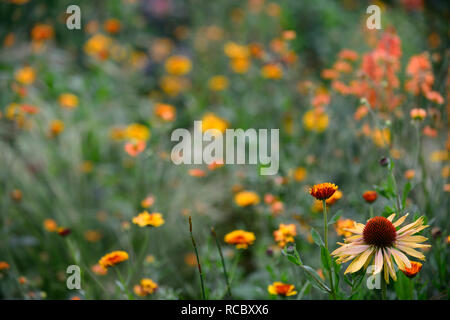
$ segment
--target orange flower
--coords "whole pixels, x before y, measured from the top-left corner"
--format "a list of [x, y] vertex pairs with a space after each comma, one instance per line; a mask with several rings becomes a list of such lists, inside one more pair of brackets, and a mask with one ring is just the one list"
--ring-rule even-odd
[[156, 283], [151, 279], [147, 278], [142, 278], [139, 284], [134, 286], [134, 291], [136, 295], [143, 297], [154, 293], [158, 288], [158, 284]]
[[137, 216], [132, 219], [133, 223], [139, 225], [137, 226], [144, 227], [149, 226], [158, 227], [164, 224], [165, 222], [163, 218], [161, 213], [151, 213], [151, 214], [146, 211], [144, 211]]
[[298, 291], [295, 291], [295, 286], [291, 284], [287, 284], [280, 282], [274, 282], [274, 283], [268, 286], [268, 292], [273, 295], [278, 295], [287, 297], [288, 296], [296, 295]]
[[145, 198], [145, 199], [141, 201], [141, 205], [143, 208], [147, 208], [151, 207], [154, 203], [155, 199], [152, 195], [150, 195]]
[[0, 261], [0, 271], [3, 270], [7, 270], [11, 267], [10, 266], [7, 262], [3, 261]]
[[209, 79], [208, 84], [208, 86], [211, 90], [216, 91], [222, 91], [228, 88], [229, 84], [229, 82], [227, 78], [225, 76], [221, 75], [216, 75]]
[[200, 169], [190, 169], [188, 172], [190, 176], [195, 177], [204, 177], [206, 176], [206, 172], [204, 170]]
[[121, 28], [121, 23], [118, 19], [112, 18], [113, 19], [108, 19], [104, 24], [104, 28], [108, 33], [115, 34], [119, 32]]
[[100, 276], [106, 275], [108, 271], [106, 271], [108, 270], [99, 264], [96, 264], [91, 267], [92, 272], [98, 275], [102, 275]]
[[358, 59], [358, 53], [354, 51], [348, 49], [344, 49], [339, 52], [338, 56], [340, 59], [354, 61]]
[[99, 265], [106, 269], [109, 267], [115, 266], [116, 265], [129, 259], [129, 256], [127, 252], [123, 251], [114, 251], [110, 253], [109, 253], [102, 257], [99, 261]]
[[296, 228], [295, 224], [280, 224], [278, 230], [273, 231], [274, 240], [279, 243], [278, 244], [282, 249], [286, 244], [290, 242], [294, 242], [294, 238], [297, 234]]
[[31, 36], [34, 41], [38, 41], [38, 42], [50, 39], [54, 36], [54, 31], [52, 26], [47, 24], [39, 23], [33, 27], [33, 28], [31, 32]]
[[244, 207], [257, 204], [261, 201], [258, 194], [252, 191], [241, 191], [235, 195], [235, 201], [238, 206], [243, 207]]
[[166, 70], [169, 74], [176, 75], [184, 75], [188, 73], [189, 73], [192, 68], [192, 64], [190, 60], [187, 57], [183, 56], [172, 56], [167, 59], [165, 65]]
[[376, 191], [368, 190], [369, 191], [365, 191], [362, 196], [363, 196], [364, 200], [369, 203], [373, 203], [377, 198], [377, 193]]
[[352, 235], [353, 234], [349, 231], [347, 231], [347, 229], [351, 229], [354, 227], [355, 221], [350, 219], [340, 219], [336, 222], [335, 227], [336, 233], [340, 236], [348, 237]]
[[164, 121], [169, 122], [174, 121], [176, 114], [176, 108], [169, 104], [160, 103], [156, 103], [154, 111], [155, 115]]
[[261, 70], [261, 74], [264, 78], [271, 79], [281, 79], [283, 76], [283, 71], [279, 65], [274, 63], [270, 63], [265, 65], [264, 65]]
[[330, 183], [323, 183], [315, 185], [313, 187], [309, 189], [309, 193], [318, 200], [325, 200], [329, 198], [335, 193], [338, 188], [339, 187], [334, 184]]
[[406, 179], [411, 180], [414, 178], [415, 174], [415, 170], [411, 169], [410, 169], [406, 171], [405, 171], [404, 175]]
[[51, 137], [55, 137], [59, 135], [60, 133], [64, 131], [65, 126], [63, 121], [59, 120], [52, 120], [50, 124], [49, 131], [50, 138]]
[[55, 232], [58, 228], [58, 226], [55, 220], [51, 219], [45, 219], [43, 224], [46, 231], [47, 230], [49, 232]]
[[60, 236], [64, 237], [70, 234], [71, 233], [71, 229], [64, 227], [59, 227], [57, 232]]
[[295, 180], [299, 182], [304, 181], [307, 175], [307, 170], [303, 167], [297, 167], [294, 172], [293, 175]]
[[35, 79], [35, 72], [33, 68], [28, 66], [18, 70], [15, 75], [15, 80], [20, 83], [24, 85], [28, 85], [33, 83]]
[[253, 244], [255, 240], [255, 236], [253, 232], [249, 232], [242, 230], [235, 230], [225, 235], [224, 240], [226, 243], [236, 245], [237, 250], [238, 249], [247, 249], [249, 245]]
[[343, 194], [342, 193], [340, 190], [337, 190], [331, 197], [326, 200], [326, 204], [329, 206], [333, 205], [334, 204], [340, 199], [341, 199]]
[[140, 141], [135, 141], [126, 143], [124, 147], [124, 149], [130, 156], [135, 157], [141, 153], [145, 150], [146, 145], [145, 141], [139, 140]]
[[78, 105], [78, 98], [76, 95], [69, 93], [63, 93], [58, 98], [60, 106], [67, 109], [72, 109], [77, 107]]
[[425, 109], [419, 108], [415, 108], [410, 111], [410, 117], [415, 120], [422, 120], [426, 117], [427, 113]]
[[411, 268], [405, 267], [405, 269], [401, 271], [408, 277], [410, 278], [414, 278], [420, 271], [422, 267], [422, 263], [413, 261], [411, 261]]

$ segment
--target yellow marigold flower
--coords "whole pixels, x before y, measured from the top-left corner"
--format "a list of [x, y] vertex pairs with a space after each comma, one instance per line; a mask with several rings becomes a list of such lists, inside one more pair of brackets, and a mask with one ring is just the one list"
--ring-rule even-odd
[[222, 91], [228, 88], [229, 82], [227, 77], [221, 75], [217, 75], [212, 77], [211, 77], [208, 82], [208, 86], [211, 90], [216, 91]]
[[273, 231], [274, 240], [279, 243], [278, 244], [282, 249], [286, 244], [290, 242], [294, 242], [294, 238], [297, 234], [297, 232], [295, 224], [280, 224], [278, 230]]
[[32, 84], [35, 80], [35, 72], [33, 68], [29, 66], [27, 66], [18, 70], [15, 75], [15, 80], [20, 83], [24, 85], [28, 85]]
[[175, 107], [169, 104], [160, 103], [156, 103], [155, 105], [154, 112], [156, 116], [164, 121], [168, 122], [175, 121], [176, 111]]
[[274, 282], [274, 283], [268, 286], [268, 292], [272, 295], [278, 295], [287, 297], [288, 296], [292, 296], [297, 294], [297, 291], [295, 291], [295, 286], [291, 284], [287, 284], [280, 282]]
[[128, 139], [140, 141], [145, 141], [149, 139], [150, 137], [150, 130], [144, 125], [136, 123], [134, 123], [129, 125], [126, 129], [126, 136]]
[[350, 219], [342, 219], [342, 218], [338, 220], [335, 225], [335, 228], [337, 235], [347, 237], [351, 236], [352, 234], [351, 232], [346, 229], [351, 229], [354, 227], [355, 221]]
[[49, 232], [54, 232], [58, 230], [58, 226], [55, 220], [51, 219], [45, 219], [43, 223], [45, 230]]
[[425, 118], [427, 114], [426, 110], [421, 108], [415, 108], [410, 111], [410, 117], [414, 120], [421, 120], [425, 119]]
[[99, 265], [106, 269], [109, 267], [115, 266], [116, 265], [129, 259], [129, 256], [127, 252], [123, 251], [114, 251], [112, 252], [107, 254], [102, 257], [99, 261]]
[[167, 94], [170, 96], [175, 96], [179, 94], [181, 92], [189, 87], [190, 85], [189, 81], [186, 79], [181, 77], [170, 75], [168, 76], [163, 76], [160, 81], [160, 85], [162, 90]]
[[309, 131], [314, 131], [320, 133], [326, 130], [328, 126], [329, 122], [329, 118], [327, 114], [325, 112], [316, 110], [310, 110], [305, 113], [302, 120], [303, 120], [303, 124], [305, 129]]
[[318, 200], [325, 200], [329, 198], [336, 192], [338, 188], [339, 187], [332, 183], [323, 183], [315, 185], [309, 189], [309, 193]]
[[406, 276], [410, 278], [414, 278], [420, 271], [422, 267], [422, 263], [413, 261], [411, 261], [411, 266], [410, 268], [406, 267], [405, 268], [404, 270], [401, 270]]
[[153, 281], [152, 279], [147, 278], [143, 278], [138, 285], [134, 286], [134, 291], [136, 295], [143, 297], [154, 293], [158, 288], [158, 284]]
[[283, 76], [283, 71], [280, 65], [274, 63], [270, 63], [265, 65], [264, 65], [261, 70], [261, 74], [264, 78], [271, 79], [281, 79]]
[[246, 59], [248, 58], [250, 53], [248, 47], [246, 46], [240, 45], [236, 43], [232, 42], [227, 42], [224, 47], [224, 51], [227, 56], [231, 59]]
[[247, 249], [249, 245], [253, 244], [255, 240], [255, 236], [253, 232], [249, 232], [242, 230], [235, 230], [225, 235], [224, 240], [226, 243], [236, 245], [237, 250], [238, 249]]
[[249, 70], [250, 66], [250, 59], [246, 58], [235, 58], [237, 59], [233, 59], [230, 61], [231, 69], [236, 73], [241, 74], [245, 73]]
[[440, 162], [447, 161], [449, 158], [449, 152], [446, 150], [437, 150], [439, 151], [432, 152], [430, 155], [430, 160], [433, 162]]
[[77, 96], [73, 94], [69, 93], [63, 93], [58, 98], [60, 106], [64, 108], [71, 109], [75, 108], [79, 105], [78, 104], [79, 101]]
[[65, 126], [63, 121], [59, 120], [52, 120], [49, 127], [49, 133], [51, 137], [55, 137], [59, 135], [60, 133], [64, 131]]
[[363, 196], [364, 200], [369, 203], [374, 203], [372, 202], [376, 201], [378, 195], [376, 191], [370, 190], [366, 191], [365, 191], [362, 196]]
[[164, 220], [161, 213], [151, 213], [151, 214], [146, 211], [144, 211], [137, 216], [132, 219], [133, 223], [139, 225], [137, 226], [144, 227], [149, 226], [158, 227], [164, 224]]
[[228, 127], [228, 122], [225, 120], [216, 116], [215, 114], [211, 113], [207, 113], [203, 116], [202, 121], [202, 132], [204, 132], [210, 129], [215, 129], [221, 132], [222, 133], [226, 132], [225, 131]]
[[342, 198], [343, 194], [340, 190], [337, 190], [331, 197], [326, 200], [326, 204], [329, 206], [331, 206], [337, 202], [338, 200]]
[[3, 261], [0, 261], [0, 271], [3, 270], [7, 270], [11, 267], [10, 266], [7, 262]]
[[252, 191], [241, 191], [235, 195], [235, 201], [238, 206], [243, 207], [244, 207], [257, 204], [260, 202], [260, 198], [258, 194]]
[[166, 60], [165, 64], [165, 68], [168, 73], [174, 75], [184, 75], [190, 72], [192, 68], [192, 64], [190, 60], [187, 57], [183, 56], [171, 56]]
[[331, 253], [332, 256], [337, 257], [336, 263], [343, 263], [353, 260], [345, 271], [345, 274], [357, 272], [362, 268], [367, 268], [373, 259], [374, 267], [373, 275], [384, 271], [384, 279], [388, 283], [391, 276], [395, 282], [397, 278], [395, 269], [394, 260], [400, 270], [405, 270], [413, 267], [411, 262], [405, 254], [425, 261], [425, 256], [420, 252], [415, 249], [418, 248], [425, 249], [432, 246], [423, 243], [428, 239], [420, 235], [414, 235], [429, 226], [423, 224], [424, 218], [422, 217], [411, 223], [400, 228], [408, 215], [408, 213], [394, 222], [395, 213], [387, 218], [378, 216], [368, 220], [366, 224], [355, 223], [353, 228], [345, 229], [355, 235], [346, 238], [343, 243], [339, 243], [340, 247]]

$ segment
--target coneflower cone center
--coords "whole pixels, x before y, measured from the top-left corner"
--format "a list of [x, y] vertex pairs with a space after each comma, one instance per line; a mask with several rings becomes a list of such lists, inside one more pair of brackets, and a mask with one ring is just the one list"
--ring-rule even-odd
[[366, 244], [375, 246], [383, 248], [392, 246], [396, 238], [396, 229], [392, 223], [387, 219], [383, 217], [374, 217], [368, 221], [363, 231], [363, 238]]

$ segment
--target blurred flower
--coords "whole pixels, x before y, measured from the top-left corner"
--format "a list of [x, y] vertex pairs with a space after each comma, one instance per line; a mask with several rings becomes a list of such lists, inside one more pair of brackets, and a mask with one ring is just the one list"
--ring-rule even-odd
[[225, 235], [224, 240], [226, 243], [236, 245], [237, 250], [238, 249], [247, 249], [249, 245], [253, 244], [255, 240], [255, 236], [253, 232], [249, 232], [242, 230], [235, 230]]
[[295, 286], [291, 284], [287, 284], [280, 282], [274, 282], [274, 283], [268, 286], [268, 292], [272, 295], [278, 295], [287, 297], [288, 296], [292, 296], [297, 294], [297, 291], [295, 291]]
[[58, 98], [60, 106], [67, 109], [72, 109], [77, 107], [78, 105], [78, 98], [76, 95], [69, 93], [63, 93]]
[[58, 226], [55, 220], [51, 219], [45, 219], [43, 223], [45, 230], [49, 232], [53, 232], [57, 231], [58, 227]]
[[120, 20], [113, 18], [105, 21], [104, 26], [105, 31], [112, 34], [116, 34], [120, 31], [121, 27], [121, 23]]
[[156, 103], [155, 105], [154, 112], [156, 116], [164, 121], [168, 122], [175, 121], [176, 111], [175, 107], [169, 104], [160, 103]]
[[134, 286], [134, 291], [136, 295], [143, 297], [153, 293], [158, 289], [158, 285], [152, 279], [146, 278], [142, 278], [139, 284]]
[[250, 66], [250, 60], [247, 58], [235, 58], [237, 59], [232, 59], [230, 63], [231, 67], [232, 70], [236, 73], [241, 74], [245, 73], [249, 70]]
[[109, 51], [113, 42], [112, 39], [104, 35], [100, 34], [95, 34], [85, 43], [84, 48], [85, 53], [97, 59], [101, 60], [105, 60], [109, 55]]
[[10, 47], [14, 45], [15, 41], [15, 34], [11, 32], [7, 34], [4, 39], [3, 44], [6, 47]]
[[216, 91], [222, 91], [228, 88], [229, 83], [228, 78], [222, 75], [217, 75], [212, 77], [211, 77], [208, 82], [208, 85], [211, 90]]
[[435, 162], [443, 162], [448, 160], [449, 158], [449, 151], [445, 150], [439, 150], [431, 153], [429, 157], [430, 157], [430, 161]]
[[99, 261], [99, 265], [106, 269], [109, 267], [115, 266], [116, 265], [129, 259], [129, 256], [127, 252], [123, 251], [114, 251], [112, 252], [107, 254], [102, 257]]
[[0, 271], [5, 270], [7, 270], [11, 267], [10, 266], [7, 262], [3, 261], [0, 261]]
[[132, 219], [133, 223], [139, 225], [137, 226], [144, 227], [149, 226], [158, 227], [164, 224], [164, 220], [161, 213], [151, 213], [151, 214], [146, 211], [144, 211], [137, 216]]
[[183, 56], [171, 56], [166, 60], [165, 64], [165, 68], [168, 73], [174, 75], [181, 76], [179, 75], [184, 75], [190, 72], [192, 68], [192, 64], [190, 60], [187, 57]]
[[261, 70], [261, 74], [264, 78], [271, 79], [281, 79], [283, 76], [283, 71], [280, 66], [280, 65], [274, 63], [271, 63], [264, 65]]
[[70, 229], [66, 227], [59, 227], [57, 231], [60, 236], [64, 237], [70, 234], [71, 233], [71, 229]]
[[256, 193], [252, 191], [242, 191], [236, 194], [234, 199], [237, 205], [241, 207], [244, 207], [258, 204], [260, 201], [259, 195]]
[[217, 169], [224, 166], [224, 164], [223, 160], [216, 160], [214, 161], [210, 164], [208, 165], [208, 169], [212, 171], [213, 170]]
[[426, 116], [427, 114], [425, 109], [419, 108], [415, 108], [410, 111], [410, 115], [413, 120], [423, 120]]
[[231, 59], [247, 59], [249, 56], [249, 49], [245, 46], [232, 42], [227, 42], [224, 47], [224, 51], [227, 56]]
[[406, 170], [404, 174], [405, 178], [408, 180], [412, 180], [414, 178], [415, 174], [415, 170], [411, 169], [407, 170]]
[[438, 133], [436, 129], [432, 128], [428, 125], [424, 127], [423, 132], [424, 135], [431, 138], [436, 138], [438, 135]]
[[33, 40], [33, 41], [40, 42], [47, 40], [48, 40], [54, 37], [54, 31], [52, 26], [48, 24], [41, 23], [37, 23], [33, 28], [31, 32], [31, 36]]
[[325, 281], [325, 277], [323, 273], [323, 270], [321, 269], [319, 269], [315, 271], [317, 272], [317, 273], [321, 279]]
[[420, 271], [422, 267], [422, 263], [418, 262], [412, 261], [410, 262], [411, 266], [410, 268], [407, 267], [406, 266], [404, 270], [401, 270], [406, 276], [410, 278], [414, 278]]
[[186, 79], [181, 77], [169, 75], [161, 77], [160, 84], [161, 88], [164, 92], [170, 96], [175, 96], [185, 90], [190, 86], [190, 82]]
[[369, 220], [366, 224], [355, 223], [354, 227], [347, 230], [356, 235], [345, 238], [345, 244], [340, 244], [341, 247], [332, 252], [332, 256], [337, 257], [336, 263], [343, 263], [353, 259], [344, 274], [358, 272], [363, 266], [367, 266], [373, 258], [375, 269], [373, 274], [377, 274], [384, 270], [384, 278], [387, 283], [389, 282], [389, 275], [396, 281], [397, 277], [392, 257], [400, 270], [404, 270], [412, 267], [411, 262], [402, 251], [411, 256], [424, 260], [425, 256], [421, 253], [413, 248], [427, 248], [431, 245], [420, 244], [428, 239], [419, 235], [414, 235], [429, 226], [423, 225], [423, 216], [412, 223], [396, 230], [405, 220], [408, 215], [405, 215], [392, 224], [395, 213], [387, 218], [378, 216]]
[[91, 271], [97, 275], [98, 275], [102, 276], [107, 274], [108, 270], [99, 264], [96, 264], [91, 267]]
[[304, 167], [297, 167], [294, 172], [294, 179], [299, 182], [304, 181], [306, 179], [307, 171]]
[[376, 191], [368, 190], [369, 191], [365, 191], [362, 196], [367, 203], [373, 203], [377, 198], [377, 193]]
[[388, 127], [383, 129], [375, 129], [372, 133], [372, 138], [376, 146], [380, 147], [384, 147], [390, 145], [391, 141], [391, 133]]
[[270, 208], [271, 212], [273, 215], [277, 215], [281, 214], [284, 210], [284, 203], [281, 201], [277, 200], [272, 203]]
[[344, 219], [340, 218], [336, 223], [335, 225], [335, 229], [338, 236], [341, 236], [348, 237], [352, 235], [352, 232], [347, 230], [347, 229], [351, 229], [354, 227], [355, 223], [355, 221], [350, 219]]
[[369, 108], [364, 105], [360, 106], [360, 108], [359, 106], [354, 115], [354, 119], [357, 121], [361, 120], [363, 118], [369, 113]]
[[271, 2], [267, 4], [266, 8], [266, 12], [269, 16], [274, 17], [279, 17], [281, 13], [281, 8], [278, 4], [274, 2]]
[[204, 177], [206, 176], [206, 172], [205, 171], [201, 169], [196, 168], [194, 169], [190, 169], [188, 172], [189, 175], [195, 177]]
[[288, 40], [292, 40], [296, 38], [296, 34], [295, 30], [284, 30], [282, 34], [283, 38], [283, 39]]
[[22, 191], [18, 189], [15, 189], [11, 191], [10, 196], [12, 200], [16, 202], [20, 202], [21, 201], [23, 196]]
[[135, 157], [141, 153], [145, 150], [146, 145], [145, 141], [139, 140], [137, 141], [128, 142], [124, 145], [124, 149], [126, 153], [133, 157]]
[[134, 123], [127, 126], [126, 131], [126, 137], [129, 139], [140, 141], [145, 141], [149, 139], [150, 137], [150, 131], [147, 126], [138, 123]]
[[153, 41], [150, 50], [151, 57], [154, 61], [159, 62], [166, 58], [169, 55], [173, 48], [173, 43], [171, 39], [167, 38], [158, 38]]
[[319, 133], [324, 132], [327, 128], [329, 123], [329, 119], [327, 114], [324, 111], [318, 112], [318, 110], [310, 110], [305, 113], [303, 117], [303, 124], [306, 130], [311, 131], [315, 131]]
[[154, 204], [155, 200], [154, 196], [150, 195], [148, 196], [144, 199], [141, 202], [141, 206], [144, 208], [148, 208], [152, 206]]
[[344, 49], [340, 51], [338, 55], [339, 58], [344, 60], [355, 61], [358, 59], [358, 53], [354, 51], [348, 49]]
[[278, 229], [273, 232], [274, 240], [278, 243], [279, 247], [283, 248], [286, 244], [290, 242], [294, 242], [294, 238], [297, 234], [297, 232], [295, 224], [280, 224]]
[[145, 261], [147, 264], [151, 264], [155, 262], [156, 260], [154, 256], [152, 255], [148, 255], [145, 257]]
[[102, 234], [100, 231], [96, 230], [87, 230], [84, 234], [85, 239], [90, 242], [97, 242], [102, 239]]
[[219, 131], [223, 134], [228, 127], [228, 122], [225, 120], [216, 116], [215, 114], [211, 113], [206, 113], [202, 118], [202, 132], [204, 132], [210, 129], [214, 129]]
[[27, 66], [18, 70], [15, 74], [15, 80], [21, 84], [25, 85], [29, 85], [33, 83], [35, 80], [35, 72], [33, 68], [28, 66]]
[[26, 277], [22, 276], [20, 276], [19, 278], [18, 276], [18, 281], [20, 285], [23, 285], [27, 283], [28, 281]]
[[315, 185], [309, 189], [309, 193], [318, 200], [325, 200], [329, 198], [336, 192], [338, 188], [335, 184], [331, 183], [323, 183]]
[[186, 264], [187, 265], [191, 267], [197, 266], [197, 261], [195, 253], [189, 253], [184, 256], [184, 261]]

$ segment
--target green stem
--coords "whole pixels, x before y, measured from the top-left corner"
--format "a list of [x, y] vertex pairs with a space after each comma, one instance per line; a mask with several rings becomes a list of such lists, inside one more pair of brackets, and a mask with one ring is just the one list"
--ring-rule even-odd
[[369, 204], [370, 216], [370, 218], [373, 218], [373, 213], [374, 215], [373, 210], [373, 205], [371, 204]]
[[217, 237], [217, 235], [213, 227], [211, 228], [211, 232], [215, 240], [219, 253], [221, 260], [224, 275], [227, 287], [227, 292], [231, 299], [232, 295], [231, 290], [231, 286], [229, 280], [226, 267], [225, 262], [221, 248], [220, 243]]
[[398, 214], [401, 214], [402, 212], [400, 197], [398, 188], [395, 176], [392, 169], [389, 170], [393, 181], [396, 197], [396, 202], [397, 210], [396, 210]]
[[[323, 206], [324, 226], [324, 238], [325, 246], [327, 253], [328, 254], [329, 254], [328, 247], [328, 224], [327, 217], [326, 200], [322, 200]], [[336, 298], [333, 281], [332, 268], [333, 268], [331, 264], [328, 272], [331, 289], [331, 294], [334, 300]]]
[[123, 278], [121, 273], [117, 267], [116, 269], [115, 269], [119, 279], [119, 281], [122, 285], [125, 295], [127, 296], [129, 300], [134, 300], [134, 298], [130, 291], [129, 291], [126, 283]]
[[202, 292], [202, 296], [205, 301], [206, 299], [206, 295], [204, 285], [203, 275], [200, 261], [197, 248], [196, 243], [193, 236], [192, 229], [192, 225], [191, 216], [189, 216], [189, 220], [190, 232], [192, 243], [195, 251], [199, 273], [201, 285]]
[[386, 282], [383, 276], [381, 276], [381, 298], [382, 300], [386, 300], [387, 286]]

